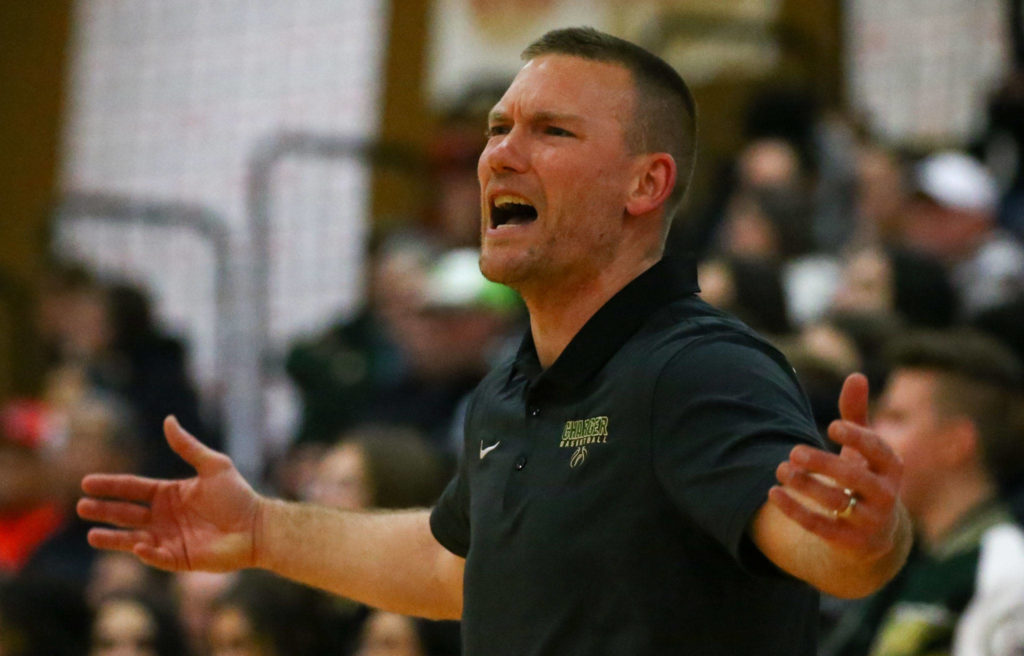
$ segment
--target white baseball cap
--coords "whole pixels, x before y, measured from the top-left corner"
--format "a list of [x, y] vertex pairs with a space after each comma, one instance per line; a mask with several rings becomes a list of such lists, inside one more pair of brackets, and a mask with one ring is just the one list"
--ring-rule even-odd
[[962, 153], [950, 151], [934, 154], [924, 159], [916, 168], [916, 185], [917, 191], [943, 206], [953, 209], [980, 212], [990, 212], [996, 209], [999, 198], [999, 190], [996, 182], [985, 166], [975, 159]]

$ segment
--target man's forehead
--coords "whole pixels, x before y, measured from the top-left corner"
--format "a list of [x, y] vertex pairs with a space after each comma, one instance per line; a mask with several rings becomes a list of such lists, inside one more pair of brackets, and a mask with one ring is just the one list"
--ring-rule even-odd
[[599, 102], [607, 106], [613, 106], [616, 100], [624, 101], [630, 107], [633, 94], [632, 73], [624, 66], [614, 62], [606, 62], [570, 55], [553, 53], [542, 55], [531, 59], [522, 67], [503, 96], [489, 113], [492, 118], [507, 116], [515, 105], [529, 104], [534, 111], [555, 118], [583, 118], [585, 114], [572, 110], [585, 101], [584, 96], [589, 95], [599, 97]]
[[896, 390], [905, 395], [930, 396], [943, 376], [942, 372], [928, 367], [910, 366], [902, 366], [895, 369], [890, 375], [887, 391]]

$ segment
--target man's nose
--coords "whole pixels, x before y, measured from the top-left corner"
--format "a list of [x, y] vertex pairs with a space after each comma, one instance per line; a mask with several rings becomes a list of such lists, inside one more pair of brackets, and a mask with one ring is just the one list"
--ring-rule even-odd
[[507, 172], [522, 172], [528, 168], [528, 160], [522, 130], [514, 126], [509, 132], [499, 137], [486, 147], [482, 154], [482, 158], [487, 166], [496, 173]]

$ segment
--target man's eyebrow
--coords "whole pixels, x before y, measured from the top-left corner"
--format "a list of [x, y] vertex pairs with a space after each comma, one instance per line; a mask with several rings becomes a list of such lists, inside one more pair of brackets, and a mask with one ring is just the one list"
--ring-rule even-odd
[[581, 116], [573, 114], [547, 111], [542, 111], [535, 114], [531, 117], [533, 121], [546, 123], [549, 122], [556, 122], [560, 123], [569, 122], [577, 122], [583, 119]]
[[[526, 117], [530, 122], [541, 123], [556, 122], [560, 123], [569, 122], [577, 122], [581, 121], [583, 117], [579, 115], [566, 113], [562, 113], [551, 111], [541, 111]], [[498, 110], [492, 110], [488, 117], [489, 123], [498, 123], [510, 121], [509, 116], [506, 112]]]

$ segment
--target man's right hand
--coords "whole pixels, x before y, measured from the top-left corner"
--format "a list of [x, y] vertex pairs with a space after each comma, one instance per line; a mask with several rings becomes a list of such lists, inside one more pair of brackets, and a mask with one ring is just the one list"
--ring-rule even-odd
[[208, 571], [228, 571], [257, 565], [257, 531], [263, 500], [241, 476], [228, 456], [208, 448], [181, 427], [175, 418], [169, 417], [163, 422], [166, 439], [173, 450], [196, 470], [197, 476], [184, 480], [157, 480], [131, 475], [98, 474], [86, 476], [82, 482], [82, 490], [89, 496], [78, 501], [77, 512], [82, 519], [111, 524], [117, 528], [92, 528], [88, 535], [89, 544], [98, 548], [131, 552], [148, 565], [171, 571], [203, 570]]

